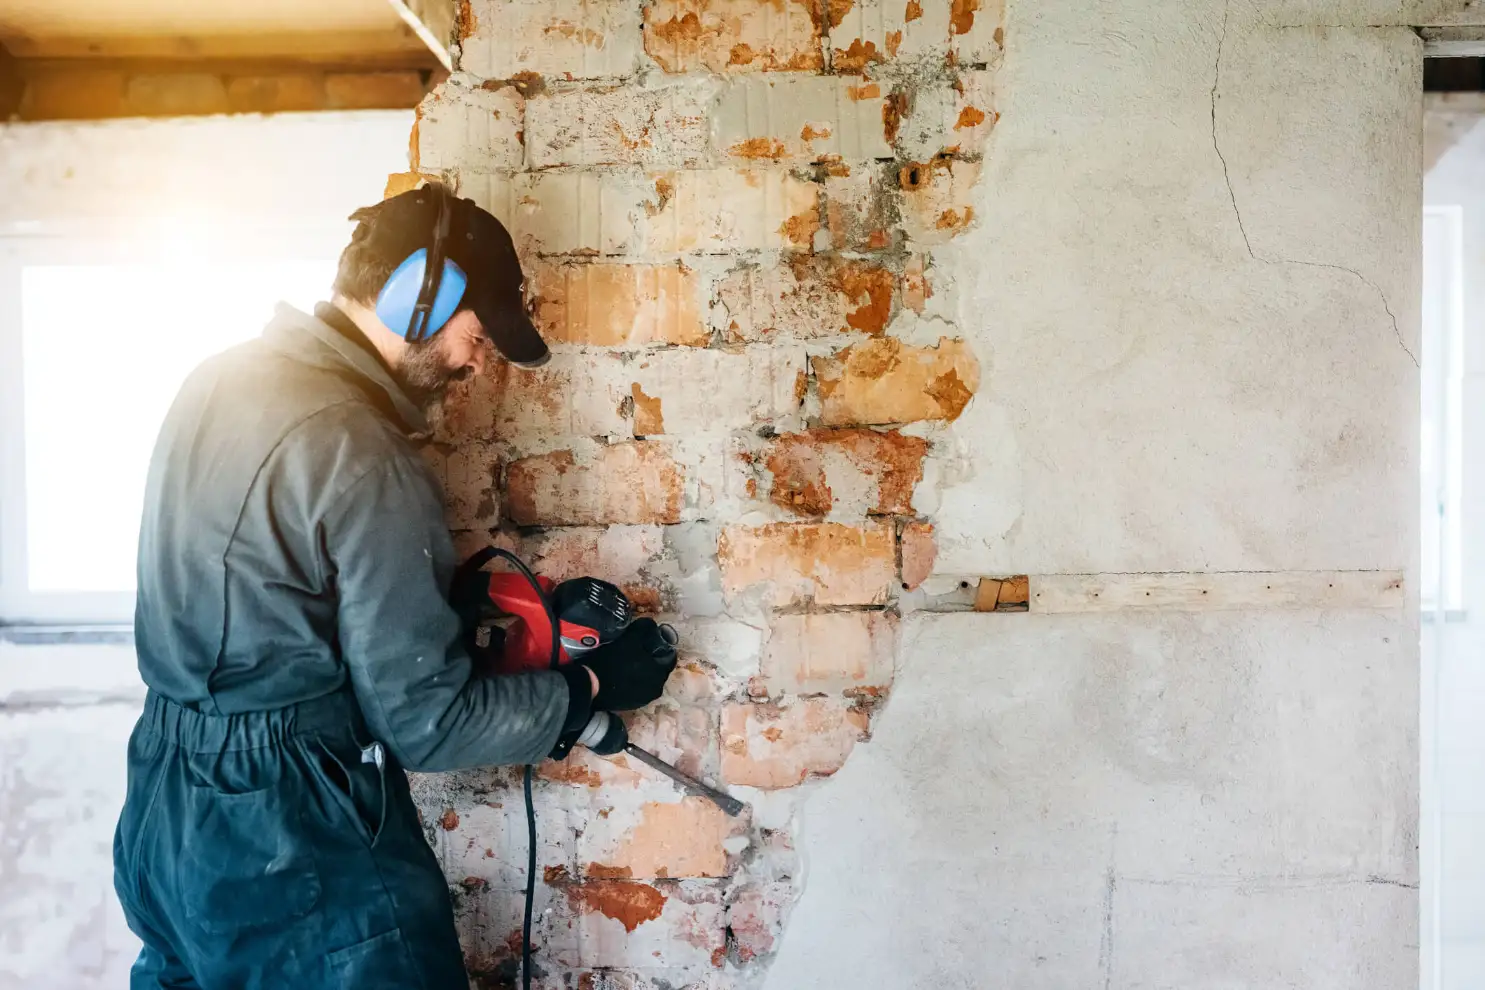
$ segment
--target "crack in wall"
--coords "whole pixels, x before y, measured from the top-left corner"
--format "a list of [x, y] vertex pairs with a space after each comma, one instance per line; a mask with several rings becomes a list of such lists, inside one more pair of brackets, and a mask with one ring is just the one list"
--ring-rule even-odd
[[1235, 218], [1248, 254], [1254, 260], [1269, 265], [1295, 265], [1334, 270], [1351, 275], [1376, 293], [1390, 321], [1399, 346], [1416, 367], [1421, 367], [1419, 359], [1407, 345], [1396, 317], [1385, 294], [1380, 286], [1357, 270], [1340, 265], [1283, 258], [1273, 259], [1259, 256], [1254, 249], [1238, 206], [1228, 163], [1220, 146], [1217, 118], [1217, 103], [1221, 77], [1222, 61], [1231, 13], [1231, 0], [1224, 3], [1222, 27], [1219, 37], [1210, 94], [1212, 144], [1222, 166], [1224, 179]]

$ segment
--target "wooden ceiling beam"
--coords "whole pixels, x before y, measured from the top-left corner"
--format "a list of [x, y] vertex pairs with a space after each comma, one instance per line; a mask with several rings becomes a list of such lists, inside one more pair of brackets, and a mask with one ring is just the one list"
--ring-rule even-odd
[[0, 44], [0, 123], [8, 120], [19, 112], [25, 86], [16, 60], [4, 46]]
[[110, 36], [87, 38], [65, 37], [34, 38], [15, 36], [0, 38], [16, 59], [130, 59], [197, 60], [284, 59], [312, 63], [380, 63], [399, 56], [410, 59], [427, 58], [428, 47], [410, 27], [400, 23], [387, 29], [338, 32], [282, 32], [197, 36], [153, 35]]

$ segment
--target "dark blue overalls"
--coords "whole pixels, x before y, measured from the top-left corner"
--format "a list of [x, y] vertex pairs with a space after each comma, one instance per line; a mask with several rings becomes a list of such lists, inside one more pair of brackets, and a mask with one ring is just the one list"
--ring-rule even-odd
[[130, 926], [146, 944], [133, 971], [133, 989], [199, 987], [204, 989], [467, 988], [447, 885], [421, 829], [404, 772], [534, 762], [550, 751], [562, 730], [588, 719], [587, 676], [570, 692], [568, 671], [485, 679], [475, 678], [448, 595], [455, 562], [437, 485], [410, 438], [428, 425], [354, 326], [330, 306], [312, 316], [283, 308], [260, 339], [206, 362], [190, 376], [167, 417], [151, 462], [141, 534], [135, 631], [140, 671], [151, 692], [128, 749], [128, 793], [115, 839], [115, 885]]

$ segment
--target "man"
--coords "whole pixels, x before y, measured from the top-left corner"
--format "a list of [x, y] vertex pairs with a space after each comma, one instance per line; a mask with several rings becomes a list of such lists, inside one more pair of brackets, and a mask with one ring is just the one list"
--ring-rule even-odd
[[[537, 761], [581, 730], [594, 709], [636, 707], [657, 698], [670, 668], [622, 649], [593, 651], [582, 666], [493, 679], [473, 676], [459, 617], [447, 601], [455, 562], [437, 488], [411, 438], [428, 430], [425, 411], [457, 377], [483, 373], [489, 341], [516, 365], [538, 365], [548, 354], [522, 303], [523, 279], [510, 236], [493, 216], [437, 186], [414, 190], [352, 215], [358, 225], [340, 260], [332, 300], [310, 315], [283, 306], [260, 338], [203, 363], [186, 381], [162, 427], [149, 472], [139, 551], [136, 647], [149, 697], [128, 749], [129, 787], [115, 839], [115, 885], [131, 927], [145, 943], [133, 970], [132, 988], [466, 988], [446, 883], [425, 840], [402, 768], [427, 771]], [[428, 334], [382, 322], [393, 278], [419, 250], [433, 251], [434, 231], [467, 285], [447, 321], [416, 320]], [[432, 283], [414, 271], [425, 303]]]

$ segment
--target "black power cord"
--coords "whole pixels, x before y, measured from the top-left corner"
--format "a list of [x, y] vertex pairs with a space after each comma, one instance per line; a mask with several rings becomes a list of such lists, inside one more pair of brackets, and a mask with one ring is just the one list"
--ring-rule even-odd
[[[527, 764], [524, 769], [523, 780], [524, 801], [528, 827], [528, 881], [525, 892], [522, 938], [522, 990], [530, 990], [532, 977], [531, 946], [531, 935], [537, 855], [535, 814], [532, 791], [533, 765]], [[489, 547], [480, 551], [461, 566], [461, 570], [478, 571], [489, 561], [498, 557], [512, 564], [529, 583], [541, 602], [547, 615], [551, 637], [550, 669], [556, 670], [560, 666], [561, 646], [559, 621], [550, 597], [528, 566], [511, 552], [497, 547]]]

